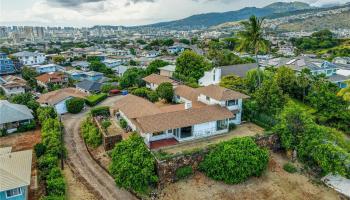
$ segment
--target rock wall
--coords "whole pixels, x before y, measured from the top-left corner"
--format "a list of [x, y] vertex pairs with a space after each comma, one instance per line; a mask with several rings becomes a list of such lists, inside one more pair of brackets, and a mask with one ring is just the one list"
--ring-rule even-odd
[[[209, 149], [203, 149], [203, 150], [195, 152], [191, 154], [180, 155], [164, 160], [157, 160], [157, 171], [159, 179], [158, 186], [159, 188], [163, 188], [167, 184], [177, 181], [176, 170], [182, 167], [187, 166], [191, 166], [194, 171], [198, 169], [198, 164], [202, 161], [204, 157], [209, 151]], [[259, 136], [255, 137], [256, 144], [260, 146], [271, 149], [273, 151], [277, 151], [281, 150], [280, 138], [276, 135], [270, 135], [268, 136]]]

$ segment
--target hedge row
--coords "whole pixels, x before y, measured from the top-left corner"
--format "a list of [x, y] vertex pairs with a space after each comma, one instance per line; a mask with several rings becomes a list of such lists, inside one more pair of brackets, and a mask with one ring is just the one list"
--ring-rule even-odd
[[92, 116], [100, 116], [98, 115], [108, 116], [110, 115], [110, 111], [108, 110], [111, 109], [107, 106], [101, 106], [91, 109], [92, 110], [90, 112]]
[[95, 148], [102, 144], [102, 136], [97, 127], [92, 123], [90, 118], [88, 118], [82, 123], [81, 128], [81, 133], [84, 140], [88, 145], [94, 148]]
[[49, 107], [38, 109], [39, 120], [42, 126], [41, 130], [42, 136], [42, 143], [37, 144], [34, 149], [38, 160], [38, 166], [40, 174], [39, 178], [45, 182], [46, 190], [46, 195], [42, 199], [65, 199], [66, 189], [66, 184], [63, 176], [59, 167], [59, 159], [64, 156], [61, 152], [64, 152], [64, 147], [60, 139], [61, 135], [61, 131], [62, 125], [58, 119], [57, 120], [57, 115], [53, 116], [52, 111], [53, 109]]
[[101, 94], [96, 94], [88, 96], [85, 100], [86, 104], [89, 106], [94, 106], [96, 105], [107, 98], [109, 96], [105, 93], [99, 93]]

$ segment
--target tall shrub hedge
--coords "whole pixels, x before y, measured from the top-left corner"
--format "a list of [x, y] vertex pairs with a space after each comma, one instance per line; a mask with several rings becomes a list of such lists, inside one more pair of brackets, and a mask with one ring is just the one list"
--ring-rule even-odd
[[268, 163], [269, 157], [268, 150], [259, 148], [255, 143], [252, 138], [245, 137], [243, 138], [235, 138], [229, 141], [223, 142], [214, 147], [199, 165], [199, 169], [204, 172], [207, 176], [216, 180], [222, 181], [229, 184], [235, 184], [240, 183], [246, 180], [252, 176], [260, 176], [266, 168]]

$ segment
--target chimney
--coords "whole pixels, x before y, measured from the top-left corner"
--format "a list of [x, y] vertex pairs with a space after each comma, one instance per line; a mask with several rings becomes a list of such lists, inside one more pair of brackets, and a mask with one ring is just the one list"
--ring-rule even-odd
[[186, 110], [192, 108], [192, 102], [190, 101], [186, 102], [185, 103], [185, 108]]

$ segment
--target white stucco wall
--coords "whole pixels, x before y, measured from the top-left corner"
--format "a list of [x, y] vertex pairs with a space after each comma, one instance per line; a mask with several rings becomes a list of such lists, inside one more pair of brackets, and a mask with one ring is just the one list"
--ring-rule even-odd
[[66, 101], [72, 98], [73, 97], [68, 97], [70, 98], [66, 98], [66, 99], [61, 101], [58, 103], [54, 105], [56, 110], [58, 114], [64, 114], [68, 112], [67, 109], [66, 105]]
[[221, 79], [221, 69], [217, 68], [215, 68], [210, 71], [205, 72], [203, 77], [198, 80], [198, 84], [201, 86], [207, 86], [213, 84], [219, 84]]
[[17, 94], [21, 94], [25, 93], [25, 89], [22, 87], [6, 88], [4, 88], [0, 86], [0, 89], [1, 87], [4, 91], [6, 96], [16, 95]]

